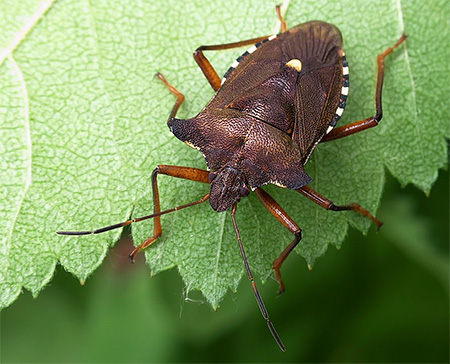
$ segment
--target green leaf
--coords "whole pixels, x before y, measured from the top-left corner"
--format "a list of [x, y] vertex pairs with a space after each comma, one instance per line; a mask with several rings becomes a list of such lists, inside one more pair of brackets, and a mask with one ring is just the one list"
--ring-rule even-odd
[[[166, 120], [175, 98], [153, 75], [159, 70], [187, 96], [178, 117], [194, 116], [214, 94], [192, 58], [192, 51], [201, 44], [219, 44], [273, 33], [277, 26], [274, 2], [229, 1], [187, 2], [153, 0], [124, 2], [118, 1], [59, 1], [0, 2], [0, 171], [1, 175], [0, 306], [6, 307], [17, 298], [23, 287], [36, 295], [49, 282], [58, 263], [83, 282], [101, 264], [109, 247], [120, 236], [120, 231], [81, 237], [62, 237], [55, 234], [57, 230], [90, 229], [125, 220], [129, 217], [148, 214], [153, 209], [149, 181], [151, 170], [158, 164], [173, 164], [205, 168], [202, 155], [177, 140], [166, 127]], [[339, 204], [357, 201], [375, 214], [383, 190], [385, 167], [403, 184], [412, 183], [428, 193], [439, 171], [447, 162], [446, 140], [449, 136], [450, 46], [448, 31], [450, 24], [450, 6], [447, 1], [383, 1], [372, 3], [344, 0], [337, 3], [291, 0], [286, 17], [291, 26], [314, 18], [333, 22], [341, 29], [350, 66], [351, 94], [341, 125], [372, 115], [377, 54], [394, 43], [404, 31], [409, 35], [408, 41], [386, 60], [384, 117], [379, 127], [351, 137], [318, 146], [307, 166], [308, 173], [313, 177], [312, 187]], [[162, 217], [164, 235], [145, 253], [152, 274], [177, 266], [188, 289], [201, 290], [215, 308], [229, 288], [235, 290], [244, 272], [229, 213], [214, 213], [208, 203]], [[371, 222], [351, 212], [334, 213], [325, 211], [297, 193], [270, 186], [268, 190], [303, 229], [303, 240], [297, 249], [310, 266], [332, 244], [339, 247], [346, 235], [348, 223], [365, 233]], [[237, 218], [251, 267], [263, 280], [270, 276], [272, 262], [293, 237], [251, 196], [240, 203]], [[207, 186], [161, 176], [159, 180], [162, 208], [168, 208], [198, 199], [208, 191]], [[221, 75], [243, 49], [207, 54]], [[152, 222], [132, 226], [133, 236], [137, 244], [152, 235]]]
[[409, 256], [433, 273], [442, 284], [445, 290], [449, 291], [448, 281], [449, 275], [448, 255], [444, 254], [435, 243], [430, 233], [435, 231], [429, 219], [418, 218], [417, 211], [421, 207], [413, 205], [413, 201], [408, 200], [403, 196], [398, 196], [387, 203], [383, 208], [386, 217], [391, 220], [395, 220], [399, 224], [405, 228], [397, 230], [395, 225], [391, 224], [384, 229], [382, 233]]

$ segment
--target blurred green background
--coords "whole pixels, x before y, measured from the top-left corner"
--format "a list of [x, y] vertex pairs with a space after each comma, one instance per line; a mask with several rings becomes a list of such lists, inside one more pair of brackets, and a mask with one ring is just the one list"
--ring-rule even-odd
[[386, 188], [377, 216], [386, 223], [378, 234], [373, 227], [366, 238], [354, 230], [350, 232], [340, 251], [332, 248], [317, 262], [313, 271], [309, 272], [303, 259], [293, 254], [282, 268], [287, 290], [281, 297], [276, 297], [277, 284], [273, 279], [260, 288], [272, 318], [287, 347], [286, 353], [280, 352], [270, 334], [255, 302], [249, 282], [244, 277], [236, 294], [229, 293], [218, 311], [214, 312], [197, 291], [186, 293], [176, 269], [150, 278], [141, 256], [135, 265], [129, 264], [126, 256], [132, 246], [126, 235], [110, 253], [102, 266], [83, 286], [60, 267], [51, 283], [36, 300], [27, 292], [1, 314], [1, 363], [24, 362], [132, 363], [141, 362], [431, 362], [449, 362], [449, 173], [441, 171], [440, 177], [428, 197], [410, 185], [402, 189], [393, 178], [388, 177]]

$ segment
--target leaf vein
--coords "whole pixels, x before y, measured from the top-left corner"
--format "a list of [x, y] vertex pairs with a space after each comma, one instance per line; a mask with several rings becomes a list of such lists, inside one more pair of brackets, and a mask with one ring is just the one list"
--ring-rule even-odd
[[100, 83], [104, 93], [108, 100], [108, 106], [114, 111], [114, 115], [111, 117], [115, 120], [111, 124], [111, 139], [117, 151], [118, 158], [121, 165], [121, 170], [124, 170], [126, 167], [122, 150], [119, 145], [114, 135], [115, 128], [119, 113], [113, 101], [114, 99], [111, 94], [107, 88], [106, 83], [105, 71], [103, 67], [102, 59], [101, 54], [99, 43], [99, 33], [97, 23], [94, 12], [92, 10], [91, 0], [88, 0], [87, 2], [89, 6], [89, 12], [91, 20], [91, 24], [92, 34], [95, 45], [95, 55], [97, 63], [99, 83]]
[[[413, 114], [414, 118], [413, 121], [418, 138], [423, 142], [423, 136], [419, 127], [418, 118], [418, 113], [416, 91], [416, 87], [414, 79], [412, 72], [410, 60], [408, 50], [406, 45], [407, 44], [403, 45], [404, 49], [404, 54], [407, 71], [410, 80], [411, 86], [411, 99], [413, 106]], [[405, 31], [404, 26], [403, 14], [401, 0], [396, 0], [396, 5], [398, 13], [399, 25], [402, 35]], [[420, 153], [423, 161], [425, 161], [425, 155], [423, 147], [423, 143], [418, 143], [420, 146]]]
[[214, 271], [213, 280], [214, 278], [213, 285], [213, 292], [217, 291], [216, 290], [217, 284], [217, 280], [219, 269], [219, 264], [222, 247], [223, 242], [224, 230], [225, 220], [226, 214], [220, 214], [223, 216], [218, 216], [222, 219], [221, 223], [220, 232], [221, 230], [220, 238], [218, 243], [218, 247], [216, 257], [215, 267]]
[[[6, 241], [9, 247], [11, 243], [12, 239], [13, 232], [17, 222], [23, 203], [31, 185], [32, 175], [32, 146], [30, 126], [29, 109], [29, 99], [26, 84], [22, 73], [19, 67], [11, 55], [8, 55], [8, 61], [10, 61], [14, 71], [19, 81], [23, 95], [24, 103], [24, 113], [25, 139], [27, 150], [26, 166], [27, 172], [25, 183], [22, 195], [19, 201]], [[7, 253], [9, 256], [10, 249], [7, 249]]]
[[4, 49], [0, 54], [0, 65], [2, 65], [5, 59], [10, 57], [14, 51], [26, 37], [31, 31], [34, 27], [51, 7], [56, 0], [48, 0], [47, 2], [43, 3], [39, 9], [34, 13], [25, 25], [16, 36], [12, 41], [9, 46]]

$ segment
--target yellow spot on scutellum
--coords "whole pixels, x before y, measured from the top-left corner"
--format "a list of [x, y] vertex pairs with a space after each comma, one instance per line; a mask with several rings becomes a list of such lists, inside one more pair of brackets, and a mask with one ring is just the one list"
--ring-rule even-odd
[[286, 66], [296, 69], [299, 73], [302, 69], [302, 62], [298, 59], [291, 59], [290, 61], [286, 63]]

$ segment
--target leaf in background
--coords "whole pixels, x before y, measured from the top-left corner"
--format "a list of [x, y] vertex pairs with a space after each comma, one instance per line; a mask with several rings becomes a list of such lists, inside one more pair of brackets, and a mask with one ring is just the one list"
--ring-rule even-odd
[[[83, 281], [94, 271], [119, 235], [120, 231], [78, 238], [55, 236], [56, 230], [95, 228], [127, 219], [132, 211], [137, 217], [152, 210], [149, 177], [156, 164], [175, 164], [205, 168], [201, 155], [178, 141], [167, 129], [166, 120], [175, 98], [153, 75], [159, 70], [187, 96], [179, 117], [194, 116], [214, 94], [192, 58], [192, 51], [201, 44], [224, 43], [272, 33], [276, 23], [275, 4], [233, 0], [226, 2], [130, 1], [88, 1], [58, 0], [0, 66], [0, 171], [1, 175], [0, 306], [10, 305], [24, 287], [36, 295], [51, 278], [57, 261]], [[446, 139], [449, 135], [449, 28], [450, 6], [446, 1], [356, 3], [346, 0], [330, 6], [326, 0], [305, 2], [291, 1], [287, 15], [290, 26], [313, 18], [334, 22], [343, 32], [346, 53], [350, 64], [351, 94], [341, 125], [374, 114], [375, 56], [396, 41], [404, 30], [409, 35], [408, 42], [387, 59], [384, 100], [384, 119], [379, 127], [361, 134], [319, 146], [306, 167], [314, 180], [311, 186], [337, 203], [359, 202], [374, 213], [377, 209], [384, 182], [384, 164], [403, 184], [411, 183], [428, 192], [440, 169], [447, 164]], [[152, 274], [177, 266], [188, 288], [201, 290], [215, 308], [228, 289], [235, 289], [244, 271], [229, 214], [215, 212], [206, 204], [162, 217], [164, 235], [155, 246], [145, 252]], [[370, 223], [354, 213], [334, 213], [325, 211], [296, 193], [271, 186], [267, 188], [303, 229], [304, 237], [298, 250], [311, 266], [330, 244], [340, 245], [347, 231], [347, 222], [365, 233]], [[272, 262], [293, 237], [266, 212], [253, 195], [240, 203], [237, 217], [251, 266], [264, 280], [269, 276]], [[41, 6], [52, 3], [36, 1], [25, 8], [7, 4], [1, 8], [0, 45], [6, 50]], [[163, 177], [159, 179], [163, 209], [195, 200], [206, 193], [208, 186]], [[244, 50], [208, 53], [220, 75]], [[137, 244], [152, 234], [152, 222], [133, 225], [133, 236]]]
[[383, 234], [396, 245], [406, 253], [404, 254], [414, 259], [436, 276], [447, 292], [449, 291], [449, 287], [448, 283], [449, 277], [449, 272], [448, 255], [443, 254], [438, 247], [433, 244], [434, 240], [430, 233], [435, 232], [429, 220], [417, 216], [417, 211], [421, 207], [414, 205], [412, 201], [408, 200], [403, 196], [398, 196], [387, 203], [383, 208], [386, 218], [399, 224], [404, 229], [397, 229], [395, 225], [391, 224], [384, 229]]

